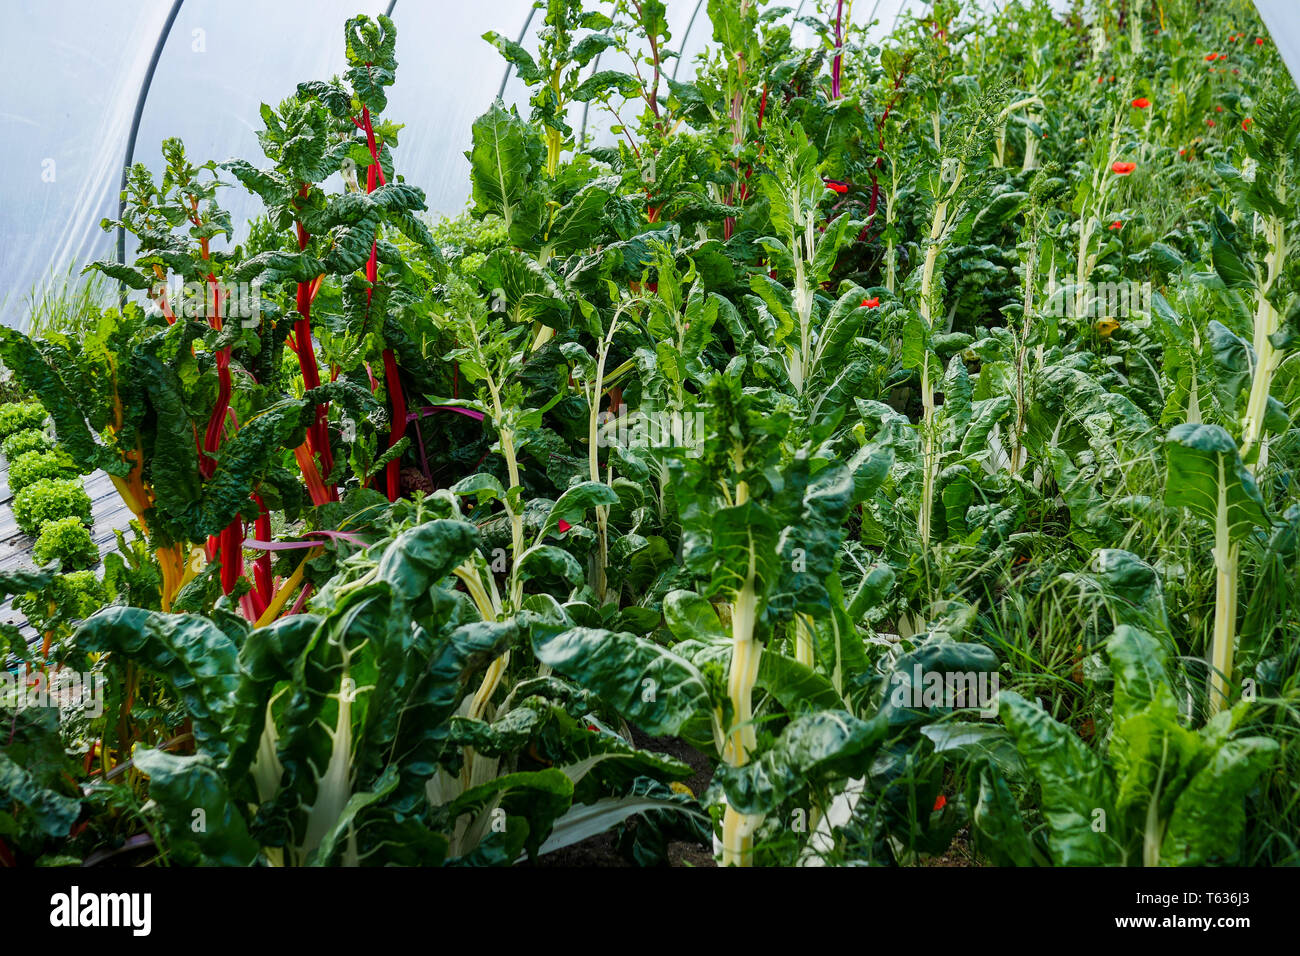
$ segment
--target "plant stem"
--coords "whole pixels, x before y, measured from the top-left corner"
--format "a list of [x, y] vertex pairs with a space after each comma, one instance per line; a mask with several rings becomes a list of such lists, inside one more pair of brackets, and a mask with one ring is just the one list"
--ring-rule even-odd
[[[751, 538], [747, 576], [736, 596], [732, 611], [732, 636], [733, 644], [728, 683], [728, 692], [733, 712], [733, 722], [724, 747], [723, 758], [729, 766], [742, 767], [748, 762], [749, 754], [757, 745], [756, 732], [753, 724], [752, 691], [757, 679], [762, 646], [754, 634], [757, 614], [756, 557]], [[762, 817], [740, 813], [729, 805], [724, 810], [722, 866], [749, 866], [752, 862], [752, 836]], [[747, 483], [742, 480], [736, 486], [735, 505], [743, 505], [749, 498]]]
[[[1254, 345], [1256, 360], [1245, 418], [1240, 452], [1246, 467], [1253, 475], [1267, 462], [1263, 429], [1273, 375], [1280, 361], [1280, 354], [1269, 338], [1279, 329], [1279, 314], [1264, 294], [1276, 280], [1286, 253], [1284, 224], [1279, 217], [1271, 216], [1265, 222], [1265, 235], [1269, 246], [1266, 261], [1267, 279], [1259, 285], [1254, 326]], [[1238, 575], [1240, 543], [1230, 541], [1224, 460], [1219, 456], [1219, 493], [1214, 554], [1216, 569], [1216, 601], [1211, 657], [1209, 712], [1215, 715], [1229, 704], [1232, 678], [1238, 604]]]
[[[918, 526], [923, 547], [928, 547], [931, 534], [931, 519], [936, 448], [934, 430], [935, 407], [933, 385], [930, 372], [930, 355], [927, 347], [923, 352], [921, 383], [923, 411], [923, 468], [922, 497], [918, 521]], [[919, 293], [919, 309], [928, 334], [932, 331], [932, 302], [934, 273], [948, 223], [949, 198], [939, 200], [933, 215]], [[953, 183], [947, 192], [948, 197], [954, 195], [964, 175], [964, 166], [959, 163]]]

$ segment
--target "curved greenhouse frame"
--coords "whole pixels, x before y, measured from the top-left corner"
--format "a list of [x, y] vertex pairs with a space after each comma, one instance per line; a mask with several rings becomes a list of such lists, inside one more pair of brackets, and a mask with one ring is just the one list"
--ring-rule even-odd
[[[13, 1], [0, 47], [6, 168], [0, 207], [0, 869], [132, 866], [172, 915], [176, 866], [1186, 867], [1300, 865], [1300, 5], [1281, 0], [513, 0], [476, 5], [412, 0]], [[67, 885], [55, 895], [34, 875], [53, 928], [114, 925], [149, 935], [147, 899]], [[1135, 893], [1118, 877], [1116, 902], [1197, 928], [1241, 925], [1247, 892]]]

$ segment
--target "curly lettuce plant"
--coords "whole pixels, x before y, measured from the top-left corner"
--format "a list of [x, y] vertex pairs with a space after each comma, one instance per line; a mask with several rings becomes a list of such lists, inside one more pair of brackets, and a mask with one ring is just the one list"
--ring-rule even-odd
[[44, 523], [33, 547], [32, 556], [38, 567], [55, 563], [60, 570], [68, 571], [92, 568], [99, 563], [100, 553], [81, 517], [75, 516], [54, 519]]
[[59, 449], [28, 451], [11, 460], [8, 469], [7, 479], [10, 490], [16, 494], [38, 481], [45, 480], [65, 479], [76, 474], [76, 468], [71, 458]]
[[12, 402], [0, 405], [0, 439], [7, 439], [16, 433], [31, 429], [42, 429], [47, 421], [46, 410], [37, 402]]
[[12, 505], [14, 516], [20, 530], [29, 535], [36, 535], [46, 521], [75, 516], [88, 526], [91, 522], [92, 503], [79, 479], [42, 478], [24, 487], [15, 495]]
[[44, 451], [49, 449], [52, 443], [43, 430], [36, 428], [26, 428], [11, 434], [0, 443], [0, 450], [7, 460], [12, 460], [29, 451]]

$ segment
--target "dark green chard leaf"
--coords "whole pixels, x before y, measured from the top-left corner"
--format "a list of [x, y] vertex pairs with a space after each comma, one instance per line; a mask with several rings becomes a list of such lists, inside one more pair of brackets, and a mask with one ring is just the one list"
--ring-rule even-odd
[[1068, 728], [1053, 719], [1040, 707], [1009, 691], [1000, 695], [1000, 714], [1014, 737], [1031, 773], [1041, 788], [1043, 814], [1051, 833], [1052, 861], [1058, 865], [1114, 865], [1124, 860], [1123, 844], [1106, 828], [1117, 826], [1120, 818], [1116, 809], [1115, 785], [1102, 761]]
[[581, 627], [550, 636], [533, 636], [533, 649], [540, 661], [597, 693], [607, 704], [633, 721], [645, 731], [655, 735], [682, 735], [696, 743], [711, 743], [714, 739], [711, 695], [704, 676], [692, 663], [657, 645], [632, 635]]
[[781, 805], [788, 797], [834, 780], [863, 775], [870, 764], [871, 755], [885, 738], [887, 724], [880, 717], [862, 721], [845, 712], [832, 710], [813, 713], [793, 720], [773, 745], [753, 762], [737, 768], [720, 766], [716, 775], [727, 796], [728, 805], [743, 813], [766, 813]]
[[212, 760], [204, 755], [180, 756], [157, 750], [138, 750], [133, 759], [136, 767], [149, 778], [151, 795], [162, 809], [164, 825], [168, 836], [168, 849], [175, 863], [182, 865], [247, 866], [257, 861], [259, 846], [251, 835], [218, 769]]

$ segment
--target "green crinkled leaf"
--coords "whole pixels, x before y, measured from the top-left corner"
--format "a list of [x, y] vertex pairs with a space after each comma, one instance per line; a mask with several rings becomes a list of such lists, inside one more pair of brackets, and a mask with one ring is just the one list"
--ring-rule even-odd
[[31, 772], [17, 763], [4, 751], [0, 750], [0, 820], [7, 811], [7, 805], [17, 804], [25, 810], [40, 831], [47, 836], [57, 838], [65, 837], [81, 813], [81, 802], [75, 798], [62, 795], [41, 785]]
[[697, 640], [707, 643], [728, 643], [731, 636], [719, 618], [713, 604], [693, 591], [675, 590], [665, 596], [663, 602], [664, 619], [669, 629], [678, 641]]
[[90, 263], [82, 270], [82, 274], [91, 271], [97, 271], [123, 284], [129, 288], [137, 290], [147, 290], [154, 284], [154, 279], [134, 268], [124, 265], [113, 260], [97, 260]]
[[1102, 762], [1070, 729], [1051, 718], [1042, 708], [1011, 692], [1000, 693], [1000, 715], [1015, 739], [1019, 750], [1041, 790], [1043, 815], [1051, 832], [1050, 844], [1053, 862], [1058, 865], [1114, 865], [1124, 861], [1121, 843], [1102, 827], [1117, 828], [1120, 822], [1115, 805], [1115, 786]]
[[67, 452], [83, 471], [102, 469], [110, 474], [122, 476], [129, 473], [130, 467], [109, 448], [98, 444], [87, 423], [87, 417], [73, 393], [57, 370], [48, 363], [28, 337], [14, 329], [0, 327], [0, 359], [23, 388], [37, 397], [55, 425], [60, 447]]
[[259, 846], [249, 833], [246, 823], [213, 761], [205, 755], [181, 756], [158, 750], [138, 749], [133, 756], [134, 765], [149, 778], [149, 792], [162, 811], [168, 846], [173, 862], [187, 866], [248, 866], [255, 862], [259, 854]]
[[541, 226], [543, 198], [532, 178], [541, 165], [541, 147], [536, 131], [516, 114], [497, 102], [473, 123], [472, 148], [466, 155], [471, 164], [472, 192], [478, 214], [495, 213], [503, 218], [512, 242], [522, 246], [530, 241]]
[[550, 577], [562, 579], [573, 585], [580, 585], [586, 575], [579, 561], [566, 551], [558, 547], [550, 545], [538, 545], [526, 550], [515, 566], [514, 573], [521, 580], [525, 581], [540, 577]]
[[1005, 780], [993, 769], [986, 767], [980, 773], [978, 798], [972, 813], [972, 827], [979, 847], [995, 865], [1031, 866], [1035, 863], [1033, 848], [1017, 804]]
[[[447, 806], [446, 814], [453, 821], [466, 813], [472, 816], [471, 830], [484, 834], [492, 832], [495, 823], [493, 810], [501, 810], [507, 823], [512, 819], [521, 820], [527, 825], [514, 854], [522, 850], [534, 857], [550, 832], [553, 823], [571, 806], [574, 784], [561, 770], [548, 769], [542, 771], [507, 774], [465, 791]], [[471, 846], [478, 843], [472, 832], [467, 841]]]
[[256, 716], [239, 693], [242, 680], [237, 643], [211, 620], [201, 615], [169, 614], [113, 605], [98, 612], [79, 627], [73, 638], [78, 649], [91, 652], [112, 652], [125, 658], [145, 662], [151, 670], [165, 677], [177, 692], [193, 722], [193, 732], [199, 749], [220, 764], [226, 764], [237, 741], [248, 738]]
[[1209, 763], [1194, 776], [1179, 796], [1160, 848], [1161, 864], [1183, 866], [1200, 866], [1238, 862], [1241, 838], [1247, 822], [1245, 796], [1273, 762], [1280, 747], [1277, 741], [1264, 737], [1249, 737], [1228, 741], [1216, 750]]
[[1026, 768], [1012, 738], [1006, 729], [989, 722], [954, 721], [940, 721], [921, 728], [921, 733], [933, 743], [935, 752], [956, 757], [974, 763], [989, 763], [1002, 773], [1019, 778], [1024, 775]]
[[572, 525], [582, 522], [588, 510], [596, 507], [617, 505], [620, 501], [617, 493], [612, 487], [602, 482], [586, 481], [572, 486], [564, 492], [549, 512], [539, 538], [544, 538], [550, 534], [558, 533], [558, 522], [563, 520]]
[[1240, 541], [1255, 528], [1268, 526], [1262, 498], [1255, 480], [1242, 462], [1235, 442], [1221, 425], [1180, 424], [1170, 430], [1166, 443], [1168, 473], [1165, 488], [1165, 502], [1172, 507], [1185, 507], [1213, 527], [1219, 519], [1225, 522], [1232, 540]]
[[655, 643], [627, 634], [580, 626], [552, 636], [533, 634], [532, 644], [539, 660], [599, 695], [603, 701], [652, 735], [681, 735], [690, 730], [696, 740], [711, 741], [709, 728], [712, 704], [705, 678], [693, 664]]
[[832, 710], [843, 706], [843, 702], [830, 680], [806, 665], [770, 649], [765, 649], [761, 657], [757, 682], [758, 687], [770, 693], [785, 710], [795, 714], [809, 710]]
[[567, 204], [557, 211], [545, 239], [557, 254], [565, 255], [587, 248], [602, 232], [606, 207], [618, 191], [620, 180], [613, 176], [594, 179], [585, 184]]
[[791, 721], [772, 747], [743, 767], [719, 766], [716, 776], [726, 794], [728, 805], [741, 813], [758, 814], [772, 811], [788, 798], [813, 786], [839, 778], [865, 776], [873, 754], [885, 737], [887, 724], [879, 717], [864, 722], [840, 709], [809, 714]]

